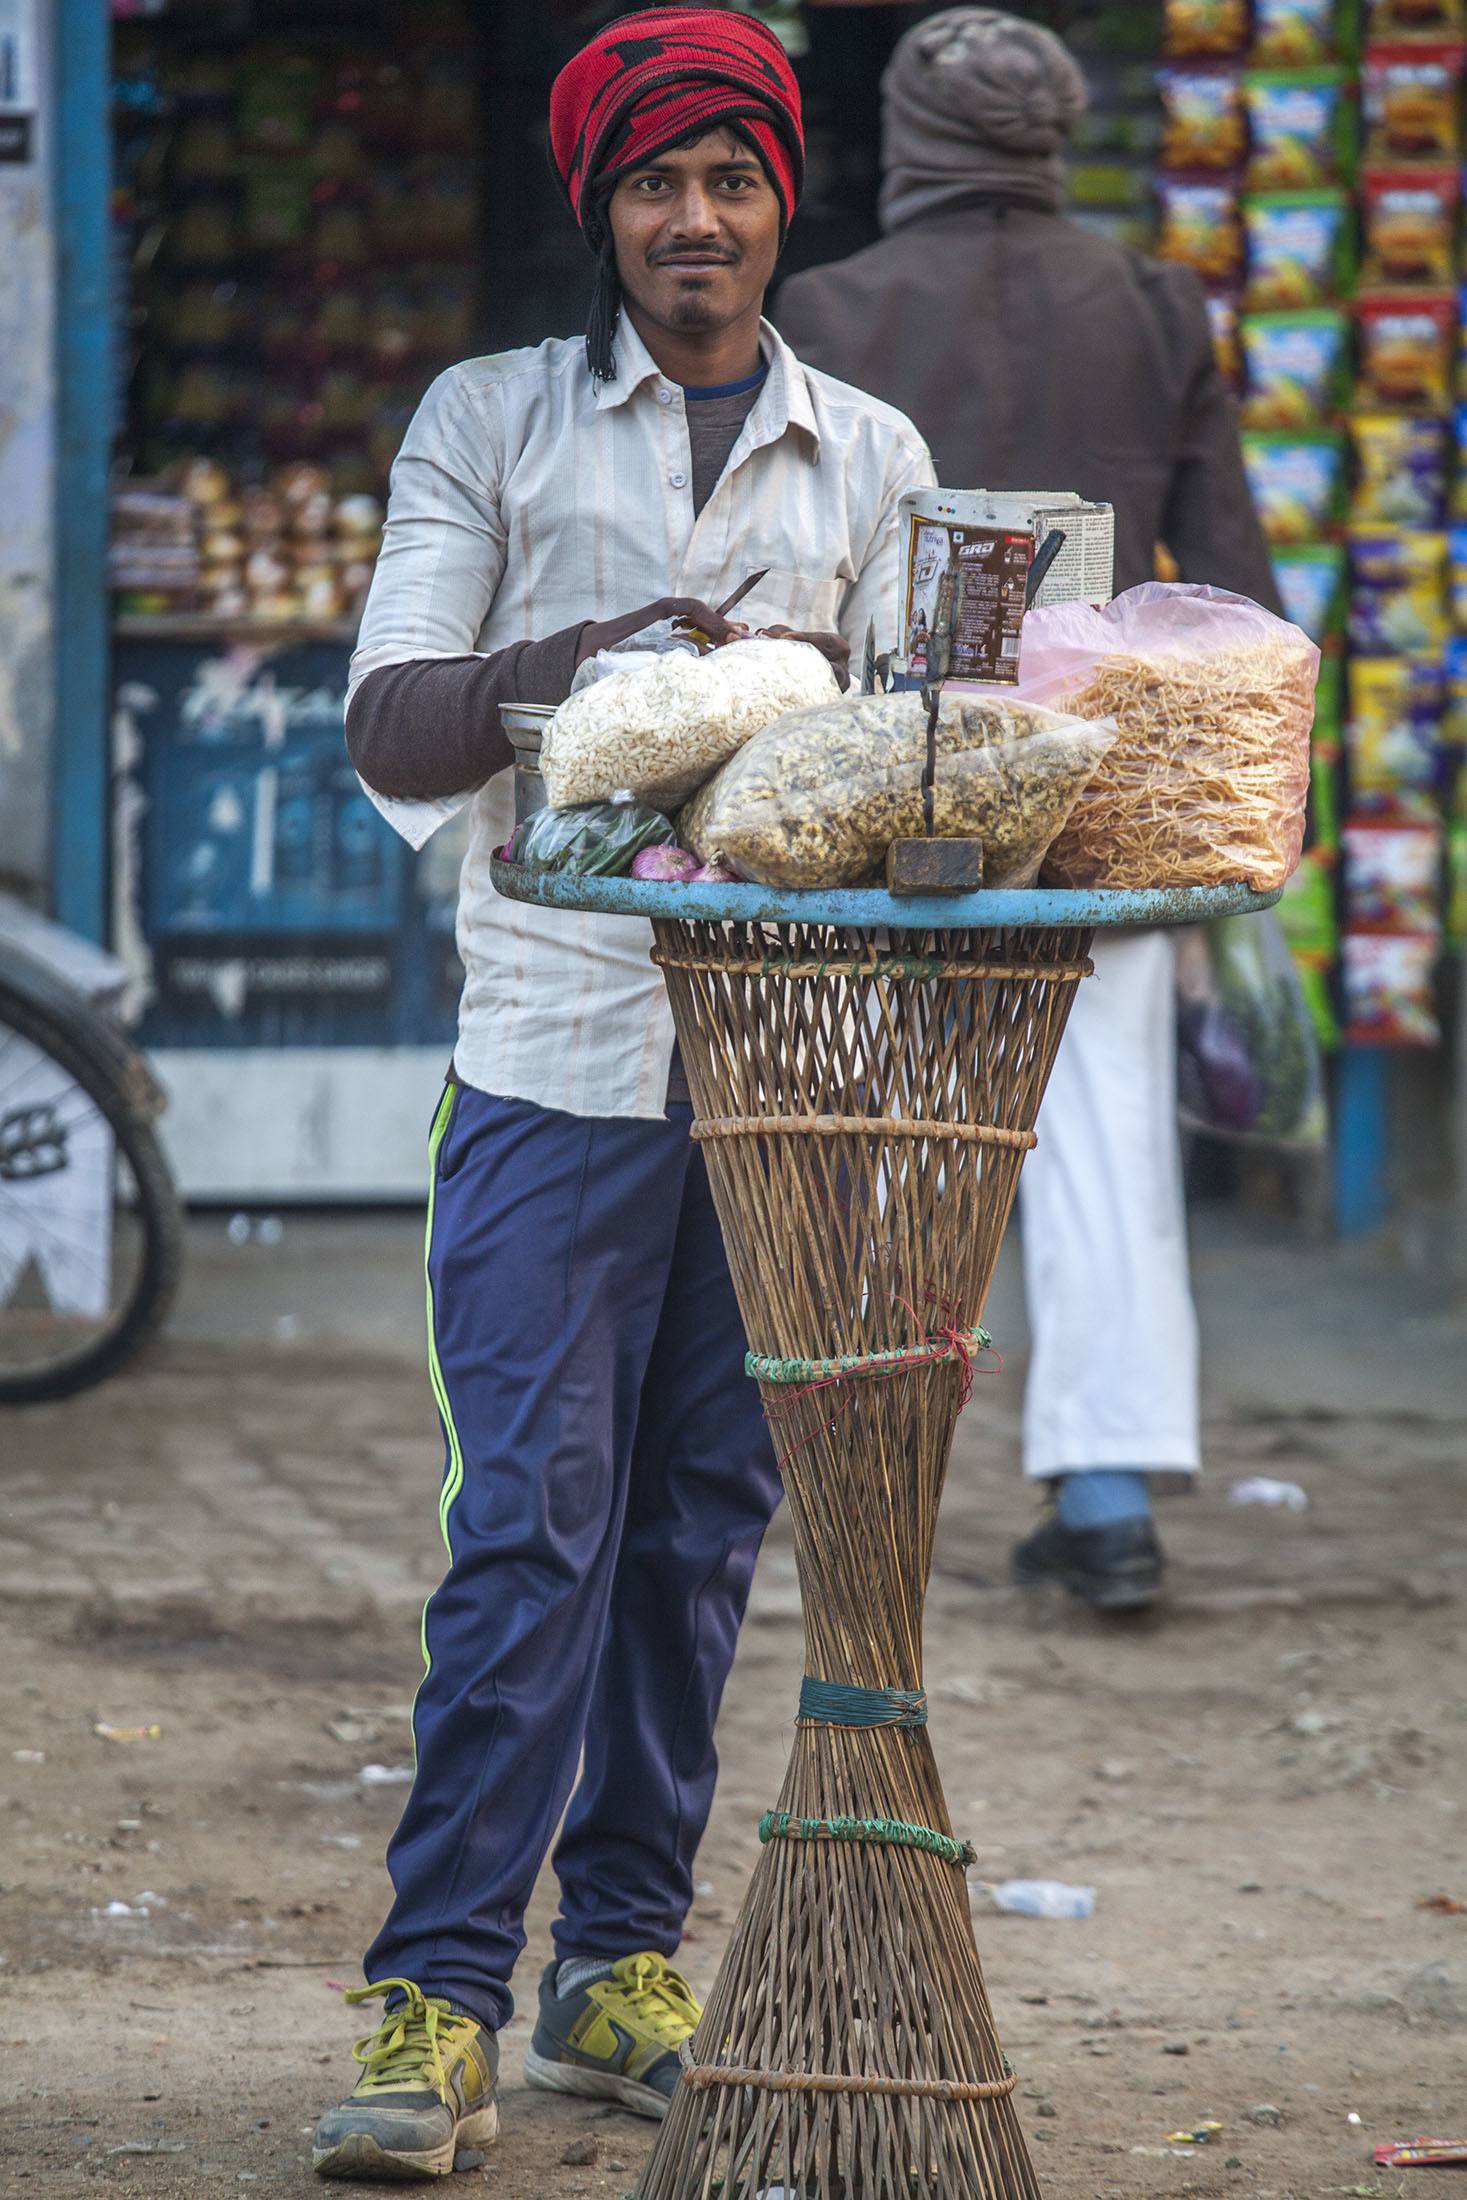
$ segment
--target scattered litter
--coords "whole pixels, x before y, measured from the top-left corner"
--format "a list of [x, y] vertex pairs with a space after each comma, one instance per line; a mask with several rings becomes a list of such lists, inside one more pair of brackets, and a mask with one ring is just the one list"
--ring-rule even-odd
[[142, 1823], [141, 1819], [124, 1818], [115, 1822], [115, 1831], [127, 1834], [137, 1833], [141, 1830]]
[[1190, 2130], [1180, 2130], [1166, 2135], [1167, 2145], [1191, 2147], [1208, 2145], [1215, 2135], [1225, 2127], [1220, 2121], [1208, 2120], [1200, 2123]]
[[145, 1918], [150, 1914], [148, 1910], [140, 1906], [135, 1906], [119, 1899], [115, 1899], [102, 1908], [93, 1910], [92, 1915], [107, 1918], [119, 1918], [139, 1916]]
[[360, 1769], [357, 1777], [360, 1784], [367, 1787], [381, 1787], [411, 1784], [414, 1776], [411, 1766], [386, 1766], [376, 1763], [369, 1763]]
[[328, 1978], [323, 1981], [326, 1988], [334, 1992], [344, 1993], [350, 1990], [345, 1983], [333, 1978]]
[[42, 1750], [21, 1748], [12, 1752], [13, 1760], [18, 1763], [25, 1764], [44, 1764], [46, 1760], [46, 1753]]
[[571, 2142], [563, 2151], [560, 2160], [562, 2166], [583, 2167], [596, 2166], [599, 2154], [599, 2141], [595, 2133]]
[[1410, 2142], [1397, 2142], [1376, 2148], [1372, 2154], [1372, 2162], [1383, 2167], [1467, 2166], [1467, 2139], [1452, 2140], [1422, 2137]]
[[141, 1914], [147, 1914], [143, 1906], [156, 1907], [167, 1907], [167, 1899], [151, 1890], [144, 1890], [135, 1897], [135, 1902]]
[[278, 1215], [266, 1215], [256, 1219], [241, 1211], [231, 1216], [225, 1231], [230, 1243], [239, 1246], [254, 1242], [269, 1246], [279, 1245], [284, 1235], [284, 1223]]
[[291, 1341], [300, 1335], [302, 1327], [301, 1318], [291, 1312], [277, 1317], [274, 1324], [274, 1334], [280, 1341]]
[[1004, 1913], [1052, 1919], [1079, 1919], [1092, 1916], [1095, 1905], [1095, 1888], [1088, 1886], [1074, 1885], [1053, 1880], [1030, 1880], [1016, 1879], [997, 1884], [977, 1883], [981, 1890], [989, 1895], [996, 1909]]
[[130, 2140], [108, 2147], [105, 2151], [107, 2157], [137, 2155], [182, 2154], [185, 2150], [183, 2143], [160, 2140]]
[[116, 1743], [132, 1743], [144, 1740], [155, 1740], [161, 1738], [163, 1729], [159, 1724], [131, 1726], [118, 1726], [103, 1722], [95, 1722], [92, 1733], [101, 1738]]
[[1360, 2126], [1362, 2123], [1362, 2117], [1356, 2112], [1348, 2112], [1346, 2120], [1350, 2124], [1354, 2126]]
[[1257, 2103], [1245, 2112], [1244, 2121], [1255, 2127], [1281, 2129], [1284, 2120], [1282, 2112], [1274, 2103]]
[[1114, 1784], [1122, 1784], [1130, 1782], [1135, 1777], [1136, 1769], [1135, 1765], [1125, 1761], [1114, 1759], [1105, 1759], [1095, 1769], [1095, 1778]]
[[321, 1836], [323, 1845], [335, 1846], [344, 1850], [356, 1850], [362, 1846], [362, 1837], [349, 1834], [335, 1834]]
[[1163, 2044], [1162, 2053], [1173, 2056], [1186, 2056], [1190, 2054], [1190, 2044], [1184, 2040], [1173, 2040]]
[[1443, 1915], [1456, 1916], [1467, 1913], [1467, 1903], [1445, 1893], [1440, 1892], [1419, 1898], [1416, 1908]]
[[1233, 1482], [1228, 1493], [1228, 1502], [1237, 1505], [1257, 1505], [1269, 1508], [1284, 1508], [1294, 1512], [1306, 1511], [1309, 1502], [1307, 1494], [1298, 1484], [1263, 1476], [1252, 1476]]

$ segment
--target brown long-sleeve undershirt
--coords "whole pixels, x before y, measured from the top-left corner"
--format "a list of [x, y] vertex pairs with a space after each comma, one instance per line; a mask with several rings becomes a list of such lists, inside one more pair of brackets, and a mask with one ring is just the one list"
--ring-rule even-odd
[[354, 692], [346, 716], [346, 743], [352, 765], [370, 787], [387, 796], [414, 799], [442, 798], [481, 785], [511, 763], [514, 754], [498, 714], [502, 705], [516, 703], [559, 704], [569, 696], [584, 621], [541, 640], [517, 642], [487, 655], [410, 661], [369, 672]]
[[[352, 695], [346, 714], [346, 744], [352, 765], [370, 788], [385, 796], [408, 799], [439, 799], [477, 788], [512, 762], [513, 752], [498, 715], [502, 705], [514, 703], [559, 704], [569, 696], [585, 621], [540, 640], [516, 642], [489, 654], [415, 660], [383, 667], [366, 675]], [[712, 493], [758, 393], [757, 385], [711, 398], [688, 394], [687, 415], [692, 466], [689, 486], [696, 515]]]

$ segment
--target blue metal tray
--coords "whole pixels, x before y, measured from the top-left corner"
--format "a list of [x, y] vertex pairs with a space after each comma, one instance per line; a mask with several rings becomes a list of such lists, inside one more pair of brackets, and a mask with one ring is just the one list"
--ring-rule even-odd
[[699, 886], [617, 877], [586, 877], [536, 872], [496, 860], [491, 865], [492, 884], [506, 898], [551, 907], [649, 919], [654, 917], [721, 922], [815, 923], [862, 929], [936, 930], [1183, 925], [1272, 906], [1280, 893], [1258, 894], [1242, 885], [1133, 891], [1052, 889], [988, 890], [962, 895], [895, 898], [882, 888], [787, 890], [748, 884]]

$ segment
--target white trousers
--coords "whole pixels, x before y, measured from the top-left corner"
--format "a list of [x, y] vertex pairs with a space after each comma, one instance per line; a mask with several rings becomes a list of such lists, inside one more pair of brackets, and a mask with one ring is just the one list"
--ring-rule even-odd
[[1081, 982], [1037, 1125], [1039, 1145], [1025, 1160], [1020, 1182], [1023, 1253], [1032, 1347], [1024, 1410], [1024, 1472], [1035, 1479], [1104, 1467], [1195, 1473], [1200, 1465], [1197, 1326], [1190, 1288], [1177, 1116], [1174, 957], [1166, 932], [1100, 934], [1092, 951], [1096, 975]]

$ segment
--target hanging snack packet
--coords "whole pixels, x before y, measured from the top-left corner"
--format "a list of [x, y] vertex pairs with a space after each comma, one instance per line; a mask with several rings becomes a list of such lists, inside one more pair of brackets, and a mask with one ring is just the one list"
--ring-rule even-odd
[[1455, 445], [1457, 466], [1452, 495], [1452, 518], [1467, 521], [1467, 478], [1462, 469], [1467, 461], [1467, 405], [1457, 404], [1453, 414], [1453, 437]]
[[1448, 539], [1449, 573], [1449, 588], [1453, 623], [1460, 634], [1467, 635], [1467, 525], [1451, 528]]
[[1447, 541], [1445, 534], [1408, 532], [1372, 533], [1355, 530], [1350, 537], [1351, 592], [1349, 618], [1350, 648], [1365, 658], [1390, 655], [1439, 656], [1449, 636], [1446, 597]]
[[1461, 32], [1464, 26], [1463, 0], [1367, 0], [1367, 35], [1374, 41], [1396, 37], [1428, 34], [1449, 35]]
[[1365, 126], [1364, 162], [1385, 167], [1401, 161], [1454, 162], [1458, 149], [1458, 97], [1465, 48], [1457, 39], [1408, 44], [1372, 45], [1366, 52], [1361, 76]]
[[1347, 323], [1343, 314], [1323, 309], [1308, 312], [1245, 317], [1242, 323], [1245, 393], [1241, 415], [1246, 428], [1285, 430], [1310, 427], [1325, 422], [1337, 409], [1343, 397], [1347, 364]]
[[1343, 193], [1325, 191], [1248, 198], [1243, 206], [1247, 275], [1243, 302], [1248, 311], [1282, 311], [1316, 307], [1337, 298], [1348, 287], [1349, 201]]
[[1240, 54], [1247, 44], [1249, 27], [1247, 0], [1166, 0], [1163, 51], [1169, 57], [1181, 59], [1226, 58]]
[[1446, 846], [1445, 943], [1452, 953], [1460, 953], [1467, 942], [1467, 814], [1457, 814], [1448, 822]]
[[1247, 123], [1240, 81], [1235, 73], [1223, 69], [1199, 67], [1170, 67], [1157, 72], [1163, 112], [1162, 168], [1174, 170], [1230, 171], [1240, 167], [1247, 147]]
[[1457, 334], [1455, 294], [1450, 292], [1412, 293], [1402, 292], [1357, 299], [1355, 309], [1359, 332], [1359, 394], [1362, 405], [1432, 413], [1446, 411], [1450, 401]]
[[1241, 384], [1242, 366], [1238, 296], [1230, 291], [1208, 292], [1207, 308], [1214, 355], [1219, 371], [1231, 389], [1236, 390]]
[[1297, 956], [1315, 956], [1332, 961], [1338, 946], [1338, 926], [1335, 908], [1333, 869], [1312, 850], [1306, 853], [1286, 886], [1277, 908], [1278, 921], [1292, 952]]
[[[1338, 544], [1311, 544], [1275, 550], [1272, 559], [1274, 576], [1283, 604], [1285, 617], [1321, 646], [1343, 625], [1343, 583], [1346, 554]], [[1316, 697], [1316, 722], [1319, 714]]]
[[1249, 52], [1253, 67], [1263, 69], [1294, 69], [1314, 67], [1340, 59], [1336, 0], [1255, 0], [1253, 41]]
[[1247, 73], [1243, 81], [1251, 144], [1245, 182], [1249, 192], [1282, 192], [1311, 190], [1339, 184], [1346, 178], [1349, 119], [1344, 71], [1329, 69]]
[[1460, 180], [1455, 166], [1433, 169], [1368, 171], [1363, 178], [1364, 250], [1361, 278], [1363, 284], [1384, 286], [1417, 285], [1444, 287], [1453, 281]]
[[1270, 544], [1312, 543], [1327, 534], [1339, 511], [1344, 482], [1344, 454], [1342, 438], [1326, 430], [1297, 435], [1253, 431], [1243, 436], [1244, 459], [1253, 499]]
[[1438, 890], [1441, 870], [1442, 832], [1438, 823], [1367, 822], [1353, 819], [1343, 831], [1346, 923], [1359, 930], [1429, 933], [1438, 923]]
[[1158, 256], [1190, 266], [1208, 283], [1228, 283], [1242, 274], [1243, 242], [1236, 190], [1229, 183], [1161, 176], [1156, 185], [1159, 213]]
[[[1467, 637], [1457, 635], [1448, 640], [1444, 659], [1444, 709], [1440, 727], [1441, 740], [1450, 750], [1467, 750]], [[1460, 782], [1460, 791], [1467, 794], [1467, 778]]]
[[1315, 696], [1315, 719], [1311, 737], [1314, 753], [1338, 758], [1340, 729], [1343, 721], [1344, 679], [1344, 659], [1332, 650], [1323, 656]]
[[1334, 887], [1330, 866], [1311, 851], [1305, 855], [1286, 887], [1277, 909], [1278, 922], [1290, 949], [1318, 1041], [1327, 1051], [1339, 1045], [1339, 1025], [1331, 995], [1330, 973], [1338, 955], [1339, 942], [1334, 903]]
[[1430, 527], [1440, 525], [1445, 511], [1447, 460], [1446, 424], [1441, 420], [1368, 413], [1353, 415], [1350, 424], [1357, 474], [1351, 519], [1378, 525]]
[[1418, 809], [1430, 800], [1440, 772], [1438, 728], [1442, 710], [1442, 669], [1439, 663], [1400, 658], [1355, 658], [1349, 662], [1349, 715], [1346, 738], [1353, 798], [1359, 809], [1373, 811], [1394, 807]]
[[1346, 1036], [1352, 1043], [1366, 1045], [1405, 1045], [1433, 1047], [1440, 1043], [1441, 1032], [1435, 1009], [1434, 972], [1439, 947], [1436, 934], [1400, 935], [1347, 932], [1342, 942], [1341, 975]]
[[1324, 746], [1311, 751], [1310, 778], [1310, 826], [1313, 845], [1324, 860], [1333, 861], [1338, 854], [1340, 846], [1337, 757]]

